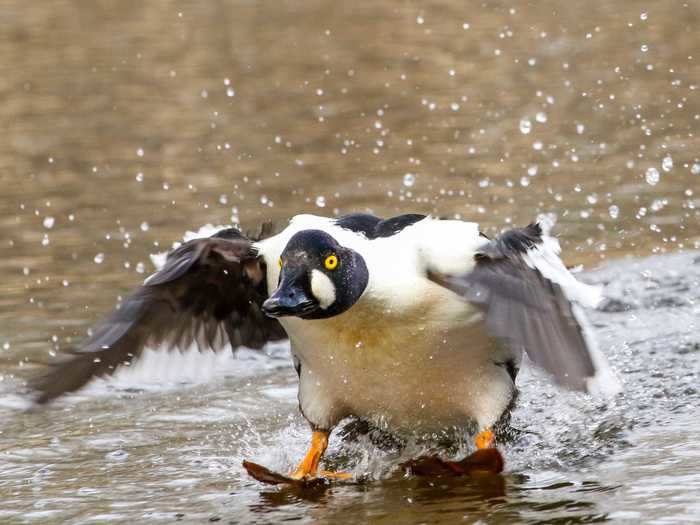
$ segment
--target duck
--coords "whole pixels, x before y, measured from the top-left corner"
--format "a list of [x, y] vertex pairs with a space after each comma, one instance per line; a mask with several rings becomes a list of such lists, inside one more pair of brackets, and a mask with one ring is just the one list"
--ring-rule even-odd
[[[85, 386], [92, 378], [108, 376], [137, 360], [147, 347], [222, 349], [227, 346], [259, 349], [274, 341], [289, 340], [292, 363], [298, 377], [298, 406], [311, 431], [308, 451], [295, 469], [282, 479], [299, 480], [345, 478], [347, 473], [325, 471], [319, 468], [333, 431], [346, 417], [369, 421], [396, 435], [428, 435], [455, 429], [473, 439], [477, 452], [497, 448], [497, 428], [509, 415], [517, 395], [516, 380], [525, 355], [558, 385], [575, 391], [611, 396], [620, 390], [620, 383], [596, 343], [584, 311], [601, 303], [602, 290], [577, 280], [561, 260], [559, 243], [537, 223], [506, 230], [493, 239], [484, 234], [477, 223], [410, 213], [384, 219], [365, 212], [330, 218], [307, 214], [295, 215], [280, 232], [266, 225], [254, 236], [231, 227], [185, 242], [168, 254], [165, 263], [94, 329], [92, 336], [32, 383], [35, 404], [42, 405]], [[257, 465], [246, 461], [243, 466], [255, 477], [263, 480]]]

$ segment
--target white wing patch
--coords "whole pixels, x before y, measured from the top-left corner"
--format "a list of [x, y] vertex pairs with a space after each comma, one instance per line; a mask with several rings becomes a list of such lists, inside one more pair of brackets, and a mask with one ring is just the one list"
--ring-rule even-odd
[[602, 287], [589, 285], [578, 281], [575, 277], [565, 266], [559, 256], [560, 248], [558, 241], [554, 238], [544, 235], [542, 244], [527, 251], [523, 258], [530, 267], [536, 269], [546, 278], [560, 286], [565, 295], [572, 303], [572, 312], [580, 326], [596, 371], [595, 375], [587, 379], [587, 388], [589, 393], [610, 398], [622, 390], [620, 381], [610, 366], [605, 356], [599, 349], [591, 328], [582, 307], [595, 308], [599, 305], [603, 298]]
[[597, 286], [592, 286], [578, 281], [563, 263], [559, 256], [560, 248], [558, 241], [554, 237], [543, 236], [542, 244], [528, 250], [523, 258], [530, 267], [537, 270], [547, 279], [561, 286], [564, 293], [569, 300], [588, 308], [594, 308], [599, 305], [603, 297], [602, 288]]
[[311, 289], [312, 293], [319, 303], [320, 307], [324, 310], [331, 306], [336, 300], [336, 287], [329, 277], [322, 272], [316, 269], [313, 269], [311, 275]]

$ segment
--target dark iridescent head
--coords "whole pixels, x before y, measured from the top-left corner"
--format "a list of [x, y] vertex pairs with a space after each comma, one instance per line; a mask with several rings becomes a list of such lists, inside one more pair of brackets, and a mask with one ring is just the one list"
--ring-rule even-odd
[[364, 259], [356, 252], [339, 244], [331, 235], [319, 230], [304, 230], [295, 234], [289, 241], [281, 255], [279, 263], [281, 268], [278, 287], [263, 304], [263, 311], [270, 317], [294, 316], [306, 319], [320, 319], [327, 318], [343, 313], [359, 300], [367, 285], [369, 276]]

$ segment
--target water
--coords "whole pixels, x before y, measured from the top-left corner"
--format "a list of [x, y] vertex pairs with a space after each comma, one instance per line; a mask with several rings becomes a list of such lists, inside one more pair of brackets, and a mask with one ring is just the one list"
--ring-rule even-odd
[[[633, 1], [581, 3], [540, 2], [536, 10], [515, 5], [438, 2], [399, 6], [369, 2], [342, 8], [332, 3], [127, 3], [105, 7], [61, 1], [50, 3], [6, 2], [0, 20], [1, 96], [0, 205], [0, 521], [9, 523], [184, 522], [338, 522], [589, 522], [599, 520], [671, 523], [697, 520], [699, 511], [698, 276], [700, 164], [697, 35], [700, 10], [696, 3], [642, 6]], [[148, 254], [163, 250], [194, 226], [240, 222], [251, 229], [262, 219], [281, 221], [299, 210], [330, 214], [369, 209], [383, 215], [412, 211], [480, 220], [488, 233], [544, 215], [555, 218], [568, 264], [585, 264], [587, 280], [608, 282], [612, 301], [593, 317], [602, 346], [625, 382], [625, 394], [608, 404], [555, 390], [542, 378], [525, 370], [514, 425], [524, 432], [504, 447], [508, 469], [505, 477], [475, 481], [406, 479], [397, 465], [414, 451], [381, 450], [369, 442], [332, 440], [330, 464], [366, 477], [365, 481], [306, 493], [264, 487], [246, 477], [239, 463], [247, 457], [284, 470], [300, 459], [308, 432], [295, 407], [295, 376], [282, 345], [257, 354], [168, 357], [154, 355], [138, 369], [38, 413], [21, 413], [23, 383], [45, 362], [82, 339], [89, 327], [153, 269]], [[650, 167], [659, 175], [654, 184], [646, 183]]]

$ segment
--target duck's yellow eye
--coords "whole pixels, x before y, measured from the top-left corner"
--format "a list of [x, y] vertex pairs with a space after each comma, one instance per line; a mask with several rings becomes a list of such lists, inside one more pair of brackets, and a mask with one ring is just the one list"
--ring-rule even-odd
[[324, 264], [325, 268], [329, 270], [333, 270], [337, 267], [338, 263], [338, 259], [336, 255], [330, 255], [325, 258]]
[[281, 258], [281, 256], [278, 260], [278, 264], [279, 268], [282, 268], [283, 264], [283, 262]]

